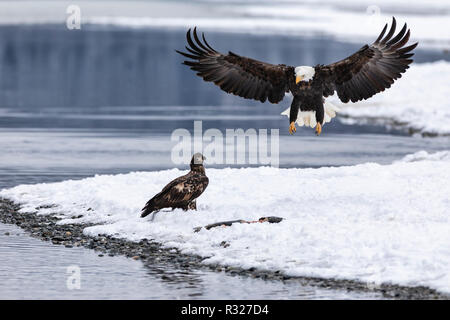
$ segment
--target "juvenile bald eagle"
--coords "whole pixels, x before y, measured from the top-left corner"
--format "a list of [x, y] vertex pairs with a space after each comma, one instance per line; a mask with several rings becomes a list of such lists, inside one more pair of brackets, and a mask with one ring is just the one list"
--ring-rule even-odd
[[178, 177], [165, 186], [162, 191], [149, 200], [142, 210], [141, 217], [145, 217], [151, 213], [153, 213], [152, 220], [157, 212], [164, 208], [171, 208], [173, 209], [180, 208], [184, 210], [196, 210], [196, 200], [204, 191], [208, 185], [209, 180], [205, 173], [203, 162], [206, 159], [200, 152], [193, 155], [190, 165], [191, 171], [185, 175]]
[[259, 61], [230, 52], [225, 55], [213, 49], [207, 42], [202, 33], [202, 42], [198, 36], [195, 27], [191, 38], [191, 28], [187, 33], [187, 41], [190, 46], [185, 48], [189, 53], [182, 52], [177, 50], [178, 53], [192, 60], [183, 62], [206, 81], [213, 82], [226, 92], [248, 99], [254, 99], [263, 102], [268, 101], [275, 104], [280, 102], [284, 97], [286, 92], [291, 92], [294, 97], [290, 108], [286, 110], [281, 114], [289, 116], [289, 131], [292, 135], [296, 130], [295, 123], [301, 126], [308, 125], [316, 130], [317, 135], [321, 133], [323, 124], [330, 121], [339, 109], [323, 99], [336, 93], [343, 103], [354, 102], [367, 99], [391, 86], [406, 70], [412, 62], [413, 53], [409, 53], [417, 46], [417, 43], [404, 47], [410, 37], [410, 32], [406, 24], [395, 37], [396, 21], [393, 17], [390, 29], [384, 37], [388, 25], [386, 24], [379, 36], [372, 45], [365, 45], [355, 53], [340, 61], [328, 65], [304, 66], [294, 67], [281, 64], [275, 65]]

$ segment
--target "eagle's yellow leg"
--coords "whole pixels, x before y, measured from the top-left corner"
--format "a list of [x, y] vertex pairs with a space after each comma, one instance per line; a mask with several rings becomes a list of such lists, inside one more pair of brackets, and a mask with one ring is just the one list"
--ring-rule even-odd
[[319, 135], [320, 135], [322, 131], [322, 127], [320, 123], [317, 123], [316, 128], [316, 134]]
[[289, 128], [289, 133], [292, 134], [295, 132], [296, 132], [295, 122], [291, 122]]

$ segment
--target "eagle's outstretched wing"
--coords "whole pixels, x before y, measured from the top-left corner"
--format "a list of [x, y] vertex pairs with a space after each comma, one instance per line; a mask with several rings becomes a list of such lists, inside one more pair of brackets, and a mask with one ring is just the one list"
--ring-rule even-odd
[[347, 58], [332, 64], [316, 68], [317, 76], [323, 80], [324, 84], [324, 97], [331, 95], [336, 91], [341, 101], [346, 102], [350, 101], [354, 102], [369, 98], [374, 95], [390, 87], [396, 79], [400, 78], [412, 62], [413, 53], [408, 53], [416, 47], [418, 43], [405, 47], [404, 46], [408, 41], [410, 36], [410, 32], [406, 24], [397, 35], [393, 37], [396, 27], [396, 21], [393, 16], [392, 24], [388, 34], [383, 38], [388, 25], [386, 24], [378, 38], [373, 44], [364, 46], [358, 51]]
[[293, 68], [283, 65], [275, 65], [240, 56], [231, 52], [225, 55], [213, 49], [207, 42], [203, 34], [202, 35], [203, 43], [197, 36], [196, 28], [194, 28], [193, 33], [194, 40], [191, 36], [191, 29], [188, 30], [186, 37], [189, 45], [186, 49], [189, 53], [181, 52], [177, 50], [178, 53], [194, 61], [184, 61], [185, 65], [190, 66], [192, 70], [197, 71], [197, 75], [203, 78], [204, 80], [213, 82], [226, 92], [248, 99], [255, 99], [264, 102], [268, 99], [272, 103], [279, 103], [284, 97], [285, 93], [288, 89], [288, 70], [292, 69], [293, 76]]
[[141, 217], [144, 217], [153, 212], [165, 208], [170, 208], [181, 207], [200, 196], [206, 188], [209, 182], [208, 176], [196, 174], [188, 174], [177, 178], [165, 186], [161, 192], [156, 195], [146, 203], [145, 207], [142, 210]]

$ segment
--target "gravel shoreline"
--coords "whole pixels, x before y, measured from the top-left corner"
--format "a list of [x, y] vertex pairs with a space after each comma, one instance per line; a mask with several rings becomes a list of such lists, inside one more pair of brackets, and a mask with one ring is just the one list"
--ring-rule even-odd
[[146, 265], [150, 265], [156, 262], [161, 263], [165, 262], [181, 269], [188, 268], [193, 268], [197, 269], [204, 268], [220, 272], [226, 272], [232, 275], [239, 275], [268, 280], [276, 280], [288, 282], [296, 281], [301, 285], [315, 286], [322, 288], [335, 289], [358, 292], [370, 292], [381, 293], [384, 298], [393, 299], [450, 299], [450, 296], [440, 293], [433, 289], [421, 286], [415, 287], [409, 287], [386, 284], [374, 286], [369, 283], [348, 280], [328, 279], [305, 277], [292, 277], [279, 272], [254, 269], [246, 269], [217, 265], [207, 265], [202, 263], [203, 259], [199, 256], [182, 254], [177, 249], [164, 248], [158, 243], [150, 239], [144, 239], [139, 242], [133, 242], [123, 239], [115, 238], [108, 235], [93, 237], [83, 235], [83, 229], [90, 225], [70, 224], [58, 225], [57, 223], [60, 219], [52, 215], [39, 216], [34, 214], [28, 214], [18, 213], [21, 206], [6, 199], [0, 199], [0, 222], [19, 226], [33, 237], [46, 241], [50, 241], [55, 245], [63, 245], [68, 248], [80, 246], [96, 250], [100, 255], [107, 255], [111, 256], [122, 255], [135, 260], [140, 260]]

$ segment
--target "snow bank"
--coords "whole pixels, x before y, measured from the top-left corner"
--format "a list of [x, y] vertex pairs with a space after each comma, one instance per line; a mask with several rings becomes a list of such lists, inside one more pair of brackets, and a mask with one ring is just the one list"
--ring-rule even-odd
[[423, 134], [442, 135], [450, 135], [450, 101], [449, 97], [450, 69], [450, 62], [440, 61], [434, 63], [412, 64], [409, 70], [387, 90], [374, 96], [368, 100], [355, 103], [342, 104], [337, 98], [336, 94], [331, 98], [343, 111], [339, 113], [352, 119], [364, 121], [368, 119], [380, 120], [386, 123], [390, 123], [394, 122], [412, 129], [412, 130]]
[[[356, 279], [362, 281], [387, 282], [409, 286], [424, 285], [445, 292], [450, 292], [450, 197], [450, 151], [444, 151], [438, 155], [421, 152], [390, 165], [380, 165], [372, 163], [346, 167], [326, 167], [318, 169], [278, 169], [265, 167], [237, 169], [206, 169], [211, 184], [198, 201], [199, 210], [195, 212], [172, 211], [159, 213], [154, 222], [139, 218], [140, 210], [147, 200], [156, 193], [170, 180], [186, 172], [177, 170], [96, 176], [87, 179], [48, 184], [24, 185], [0, 191], [0, 195], [22, 204], [21, 211], [42, 214], [57, 212], [65, 219], [62, 223], [99, 223], [84, 230], [88, 235], [109, 234], [134, 240], [145, 238], [154, 239], [169, 247], [178, 247], [183, 253], [202, 255], [205, 262], [282, 271], [289, 275], [347, 279]], [[286, 219], [278, 224], [240, 224], [227, 228], [215, 228], [194, 233], [192, 228], [215, 222], [234, 219], [256, 219], [263, 216], [278, 216]], [[229, 243], [229, 247], [220, 246], [223, 240]], [[81, 214], [85, 215], [78, 219], [68, 219]], [[51, 209], [43, 205], [57, 205]]]
[[[401, 27], [405, 21], [411, 29], [412, 40], [421, 42], [422, 46], [449, 48], [450, 44], [450, 22], [448, 14], [450, 10], [449, 3], [445, 4], [441, 1], [432, 2], [418, 1], [403, 1], [399, 2], [387, 1], [357, 1], [345, 2], [333, 0], [320, 1], [292, 2], [280, 4], [252, 5], [235, 8], [235, 14], [241, 14], [245, 17], [252, 17], [255, 25], [254, 30], [265, 29], [278, 32], [303, 35], [307, 33], [324, 34], [331, 35], [340, 40], [360, 42], [365, 40], [374, 41], [384, 24], [391, 21], [393, 15]], [[444, 31], [439, 29], [443, 26], [447, 26]], [[266, 19], [272, 20], [267, 25]]]
[[[412, 30], [412, 39], [421, 41], [422, 46], [450, 48], [450, 3], [446, 0], [402, 0], [398, 1], [380, 0], [361, 0], [342, 1], [338, 0], [304, 1], [247, 1], [243, 0], [233, 1], [193, 1], [188, 3], [181, 1], [108, 1], [78, 1], [82, 16], [82, 23], [122, 25], [129, 27], [152, 27], [187, 28], [195, 25], [204, 29], [223, 30], [229, 32], [236, 32], [274, 34], [309, 35], [325, 34], [346, 41], [373, 41], [383, 26], [394, 14], [400, 23], [407, 21]], [[68, 1], [60, 0], [56, 1], [0, 1], [0, 24], [33, 23], [65, 23], [68, 15], [64, 14], [68, 6], [74, 3]]]
[[434, 161], [450, 161], [450, 152], [446, 151], [437, 152], [432, 154], [427, 153], [429, 152], [424, 151], [420, 151], [406, 156], [399, 162], [411, 162], [427, 160]]

